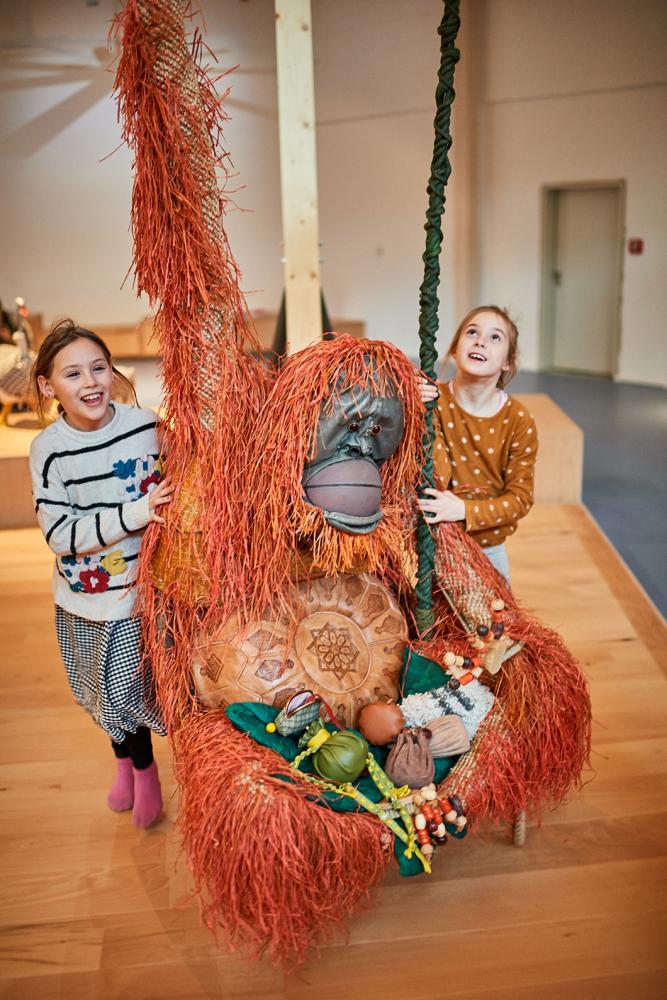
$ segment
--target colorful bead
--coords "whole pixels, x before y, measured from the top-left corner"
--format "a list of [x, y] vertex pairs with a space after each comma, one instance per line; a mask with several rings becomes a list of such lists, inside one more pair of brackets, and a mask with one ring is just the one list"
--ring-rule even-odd
[[483, 638], [489, 634], [489, 630], [488, 626], [482, 624], [477, 627], [477, 635]]
[[503, 611], [505, 608], [504, 600], [500, 599], [494, 599], [491, 604], [492, 611]]
[[456, 656], [453, 652], [449, 651], [444, 655], [444, 664], [447, 666], [454, 666], [456, 662]]
[[458, 796], [453, 795], [449, 797], [449, 801], [453, 809], [461, 816], [464, 812], [461, 800]]
[[457, 814], [454, 810], [450, 801], [446, 798], [439, 798], [438, 803], [445, 822], [454, 822]]

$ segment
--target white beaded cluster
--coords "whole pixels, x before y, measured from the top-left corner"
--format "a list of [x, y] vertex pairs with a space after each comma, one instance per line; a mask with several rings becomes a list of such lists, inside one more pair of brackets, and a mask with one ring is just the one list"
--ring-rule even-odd
[[447, 715], [455, 715], [461, 718], [469, 738], [473, 739], [482, 721], [493, 705], [495, 697], [491, 691], [477, 680], [472, 681], [453, 692], [447, 685], [427, 692], [409, 695], [399, 705], [407, 727], [426, 726], [429, 721], [437, 717]]

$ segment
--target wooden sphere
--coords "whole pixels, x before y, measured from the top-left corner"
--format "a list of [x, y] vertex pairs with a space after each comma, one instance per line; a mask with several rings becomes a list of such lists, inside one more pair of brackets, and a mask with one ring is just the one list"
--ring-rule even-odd
[[359, 714], [358, 729], [369, 742], [375, 745], [382, 746], [388, 744], [404, 727], [405, 723], [403, 715], [397, 704], [389, 702], [372, 702], [362, 708]]

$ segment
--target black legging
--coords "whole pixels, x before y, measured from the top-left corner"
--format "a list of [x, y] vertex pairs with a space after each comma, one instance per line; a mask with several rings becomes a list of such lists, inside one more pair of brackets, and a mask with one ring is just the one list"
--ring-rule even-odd
[[147, 769], [153, 762], [153, 755], [150, 729], [141, 725], [135, 733], [127, 732], [122, 742], [111, 741], [114, 754], [119, 759], [131, 758], [133, 767], [139, 770]]

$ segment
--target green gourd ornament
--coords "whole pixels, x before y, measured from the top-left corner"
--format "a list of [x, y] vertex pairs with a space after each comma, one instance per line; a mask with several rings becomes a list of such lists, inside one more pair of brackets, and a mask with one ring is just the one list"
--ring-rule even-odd
[[299, 746], [305, 746], [306, 750], [293, 762], [293, 768], [307, 756], [312, 756], [315, 771], [323, 779], [339, 785], [354, 782], [365, 769], [369, 750], [367, 742], [356, 733], [350, 730], [342, 730], [330, 733], [320, 720], [316, 720], [308, 728], [299, 741]]

